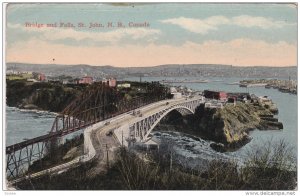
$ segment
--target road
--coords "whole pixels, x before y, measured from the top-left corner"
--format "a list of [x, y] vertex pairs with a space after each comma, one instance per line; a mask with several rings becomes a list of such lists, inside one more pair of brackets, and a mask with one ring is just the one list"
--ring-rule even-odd
[[88, 175], [92, 176], [102, 172], [105, 172], [108, 164], [112, 164], [115, 159], [114, 155], [116, 149], [121, 146], [120, 142], [113, 136], [107, 134], [111, 131], [126, 123], [130, 124], [148, 115], [153, 114], [161, 110], [180, 103], [187, 98], [181, 98], [179, 99], [166, 100], [145, 106], [138, 109], [143, 116], [141, 117], [133, 115], [132, 116], [132, 112], [126, 114], [123, 118], [115, 120], [114, 122], [106, 125], [100, 128], [93, 131], [92, 136], [92, 143], [96, 151], [97, 166], [90, 171]]

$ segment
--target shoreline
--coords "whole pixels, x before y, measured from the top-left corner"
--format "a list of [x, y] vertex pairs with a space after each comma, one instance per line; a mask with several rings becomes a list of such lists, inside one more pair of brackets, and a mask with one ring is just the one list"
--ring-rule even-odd
[[297, 80], [291, 80], [269, 79], [253, 79], [249, 80], [243, 80], [238, 83], [240, 83], [239, 86], [248, 88], [249, 87], [264, 87], [267, 89], [276, 89], [280, 92], [283, 93], [287, 93], [295, 95], [297, 95]]
[[6, 105], [5, 113], [8, 110], [6, 109], [11, 109], [15, 111], [25, 112], [40, 113], [44, 113], [51, 114], [56, 116], [60, 114], [59, 113], [48, 110], [38, 109], [30, 109], [20, 108], [16, 106], [10, 106]]

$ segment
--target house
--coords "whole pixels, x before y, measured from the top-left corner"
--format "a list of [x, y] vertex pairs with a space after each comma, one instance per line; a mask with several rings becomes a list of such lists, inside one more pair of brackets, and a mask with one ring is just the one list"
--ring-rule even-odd
[[176, 93], [177, 91], [175, 87], [170, 87], [170, 92], [172, 93]]
[[35, 82], [33, 83], [38, 82], [36, 79], [30, 78], [26, 80], [29, 82]]
[[110, 78], [108, 81], [109, 87], [116, 87], [117, 83], [116, 79], [114, 78]]
[[117, 82], [115, 78], [108, 78], [110, 79], [103, 78], [102, 80], [102, 84], [107, 85], [110, 87], [116, 87], [117, 86]]
[[101, 84], [108, 85], [108, 81], [109, 82], [106, 78], [103, 78], [101, 82], [103, 83]]
[[174, 99], [177, 99], [182, 98], [182, 93], [178, 92], [173, 92], [175, 93], [170, 93], [172, 94]]
[[41, 73], [39, 73], [38, 76], [38, 80], [41, 81], [45, 81], [46, 79], [46, 78], [45, 74]]
[[235, 93], [227, 93], [227, 97], [229, 102], [233, 102], [234, 100], [237, 101], [244, 101], [244, 102], [252, 99], [251, 98], [251, 97], [249, 93], [242, 93], [237, 92]]
[[218, 91], [204, 90], [203, 94], [205, 98], [212, 99], [214, 99], [222, 101], [227, 101], [227, 93], [222, 91]]
[[36, 72], [32, 72], [32, 74], [29, 74], [33, 76], [31, 77], [39, 81], [45, 81], [46, 79], [46, 78], [45, 74]]
[[120, 88], [130, 88], [131, 86], [131, 84], [129, 83], [125, 83], [121, 84], [118, 84], [117, 87]]
[[79, 80], [79, 84], [92, 84], [93, 82], [93, 78], [90, 76], [86, 76], [84, 77]]
[[259, 102], [263, 103], [268, 103], [273, 101], [269, 98], [267, 97], [269, 96], [262, 96], [257, 98], [259, 99]]

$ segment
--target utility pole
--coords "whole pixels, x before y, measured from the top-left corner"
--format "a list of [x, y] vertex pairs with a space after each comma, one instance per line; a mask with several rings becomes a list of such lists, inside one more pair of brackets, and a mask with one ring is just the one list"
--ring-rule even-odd
[[122, 148], [123, 146], [123, 129], [122, 131]]
[[170, 173], [172, 170], [172, 152], [171, 150], [170, 159]]
[[109, 167], [109, 163], [108, 152], [108, 147], [106, 143], [106, 149], [107, 163], [107, 169]]

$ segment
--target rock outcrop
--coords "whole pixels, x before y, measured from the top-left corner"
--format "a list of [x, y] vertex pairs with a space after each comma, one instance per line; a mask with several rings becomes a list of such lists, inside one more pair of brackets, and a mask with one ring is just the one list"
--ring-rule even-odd
[[81, 85], [66, 85], [58, 83], [43, 82], [31, 83], [33, 82], [22, 81], [18, 80], [12, 81], [7, 80], [6, 92], [6, 102], [8, 106], [21, 108], [24, 109], [32, 109], [45, 110], [55, 112], [60, 112], [73, 100], [84, 90], [85, 86]]
[[194, 117], [194, 121], [192, 122], [194, 131], [200, 132], [202, 136], [203, 135], [209, 139], [223, 144], [229, 148], [234, 148], [239, 147], [247, 143], [250, 139], [248, 135], [249, 131], [256, 129], [263, 130], [279, 130], [283, 128], [282, 122], [278, 122], [278, 118], [274, 118], [274, 113], [279, 112], [274, 107], [267, 104], [258, 102], [254, 103], [244, 103], [240, 102], [235, 105], [233, 104], [229, 104], [225, 105], [222, 109], [218, 108], [205, 108], [204, 105], [200, 105], [196, 111]]

